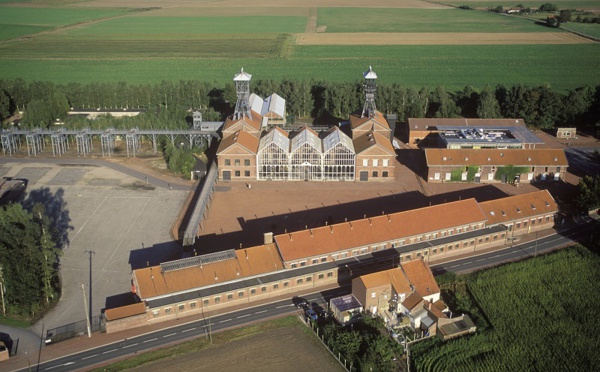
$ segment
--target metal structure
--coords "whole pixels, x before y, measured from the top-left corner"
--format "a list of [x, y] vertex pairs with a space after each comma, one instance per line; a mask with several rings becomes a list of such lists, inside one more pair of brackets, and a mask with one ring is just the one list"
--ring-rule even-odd
[[37, 128], [29, 130], [25, 129], [19, 129], [3, 130], [0, 134], [0, 141], [2, 146], [3, 154], [11, 156], [21, 148], [21, 138], [25, 138], [29, 156], [36, 156], [43, 151], [47, 142], [51, 143], [53, 156], [61, 156], [69, 150], [70, 144], [75, 143], [78, 155], [88, 156], [93, 150], [93, 137], [99, 138], [102, 156], [111, 156], [114, 152], [115, 144], [118, 139], [124, 139], [126, 143], [127, 155], [136, 156], [144, 137], [152, 141], [154, 155], [158, 152], [158, 142], [161, 136], [167, 138], [174, 146], [176, 138], [181, 135], [191, 148], [195, 145], [209, 146], [213, 138], [219, 139], [217, 132], [218, 125], [213, 125], [210, 130], [204, 130], [190, 129], [186, 130], [122, 129], [94, 130], [90, 129], [79, 130], [71, 130], [67, 129], [53, 130]]
[[289, 180], [302, 180], [307, 181], [322, 180], [323, 175], [322, 168], [322, 144], [316, 132], [306, 127], [291, 140], [290, 165]]
[[198, 234], [199, 229], [202, 227], [202, 221], [206, 216], [213, 193], [218, 174], [218, 168], [216, 163], [214, 160], [206, 176], [200, 183], [199, 187], [201, 187], [200, 194], [195, 205], [188, 224], [185, 230], [183, 240], [183, 245], [186, 246], [193, 245]]
[[29, 157], [30, 156], [35, 156], [38, 154], [37, 153], [41, 152], [45, 144], [43, 140], [43, 136], [38, 133], [35, 130], [34, 133], [28, 134], [24, 137], [26, 137], [27, 148]]
[[365, 81], [364, 86], [363, 84], [365, 95], [365, 101], [361, 117], [365, 117], [365, 113], [369, 118], [373, 117], [376, 110], [375, 99], [377, 74], [373, 71], [371, 66], [369, 66], [369, 70], [363, 74]]
[[237, 100], [235, 109], [234, 114], [234, 119], [240, 119], [246, 116], [252, 118], [249, 100], [250, 94], [250, 90], [249, 85], [252, 75], [244, 72], [243, 68], [241, 68], [241, 72], [235, 75], [233, 80], [234, 80], [236, 86], [236, 90]]
[[5, 156], [7, 152], [10, 157], [21, 145], [19, 136], [9, 132], [2, 131], [2, 133], [0, 136], [0, 141], [3, 149], [3, 153]]
[[288, 178], [290, 158], [289, 150], [290, 148], [290, 141], [287, 134], [276, 127], [261, 138], [257, 155], [257, 179], [262, 180], [285, 180]]
[[323, 180], [337, 180], [354, 181], [355, 177], [355, 158], [356, 156], [353, 143], [351, 139], [337, 128], [334, 128], [323, 140]]

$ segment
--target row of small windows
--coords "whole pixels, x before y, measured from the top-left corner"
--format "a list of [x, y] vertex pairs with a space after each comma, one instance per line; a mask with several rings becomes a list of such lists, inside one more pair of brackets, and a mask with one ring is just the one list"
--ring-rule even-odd
[[[231, 159], [224, 159], [224, 165], [227, 166], [231, 166]], [[241, 162], [241, 160], [239, 159], [234, 159], [234, 165], [236, 166], [240, 166]], [[251, 164], [249, 159], [244, 159], [244, 166], [250, 166]]]
[[[381, 160], [381, 166], [386, 167], [390, 166], [389, 165], [389, 159], [376, 159], [371, 159], [371, 165], [375, 167], [380, 166], [380, 160]], [[369, 159], [363, 159], [362, 162], [362, 166], [366, 167], [369, 166]]]
[[[245, 297], [245, 291], [238, 291], [237, 294], [231, 293], [226, 294], [225, 297], [227, 301], [232, 301], [234, 297], [240, 299]], [[295, 279], [295, 283], [299, 285], [312, 282], [312, 276], [306, 276], [308, 277]], [[327, 272], [326, 274], [322, 273], [318, 274], [317, 280], [321, 280], [325, 278], [333, 278], [333, 272]], [[188, 303], [189, 310], [196, 310], [197, 304], [195, 301]], [[179, 312], [187, 310], [185, 304], [178, 304], [176, 307]], [[171, 314], [173, 310], [173, 307], [168, 307], [164, 309], [165, 316]], [[217, 304], [221, 302], [221, 295], [213, 297], [214, 304]], [[268, 289], [267, 285], [260, 287], [260, 293], [266, 293]], [[208, 306], [210, 303], [210, 299], [205, 299], [201, 302], [204, 306]], [[257, 288], [250, 288], [250, 295], [255, 295], [257, 292]], [[278, 290], [280, 286], [279, 282], [272, 285], [273, 290]], [[288, 280], [282, 283], [283, 288], [288, 288], [290, 283]], [[154, 317], [160, 315], [160, 310], [157, 309], [152, 312]]]

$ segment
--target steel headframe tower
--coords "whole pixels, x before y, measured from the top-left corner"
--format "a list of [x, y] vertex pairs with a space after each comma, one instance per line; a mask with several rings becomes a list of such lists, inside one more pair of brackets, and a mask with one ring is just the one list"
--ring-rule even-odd
[[369, 70], [362, 74], [365, 80], [364, 87], [365, 97], [365, 101], [362, 113], [361, 118], [365, 116], [366, 113], [369, 118], [373, 117], [376, 110], [375, 99], [377, 74], [373, 71], [371, 66], [369, 66]]
[[234, 119], [239, 119], [245, 116], [252, 118], [251, 113], [249, 101], [250, 92], [249, 85], [252, 75], [244, 72], [243, 68], [241, 68], [241, 72], [235, 75], [233, 80], [234, 80], [236, 86], [236, 90], [237, 100], [234, 115]]

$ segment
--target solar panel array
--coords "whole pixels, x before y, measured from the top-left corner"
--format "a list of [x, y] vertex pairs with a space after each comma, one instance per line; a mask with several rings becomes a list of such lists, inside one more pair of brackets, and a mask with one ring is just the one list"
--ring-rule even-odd
[[178, 270], [190, 267], [198, 266], [211, 263], [232, 259], [236, 259], [236, 254], [234, 248], [229, 250], [203, 255], [162, 263], [160, 265], [162, 273], [163, 272]]

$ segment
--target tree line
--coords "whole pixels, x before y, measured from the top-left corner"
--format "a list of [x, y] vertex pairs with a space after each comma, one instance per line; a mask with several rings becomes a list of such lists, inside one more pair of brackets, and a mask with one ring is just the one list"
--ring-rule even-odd
[[[183, 120], [187, 116], [189, 122], [192, 110], [202, 110], [204, 121], [222, 120], [233, 111], [236, 100], [235, 86], [231, 82], [222, 87], [217, 84], [192, 80], [173, 82], [164, 81], [159, 84], [134, 85], [123, 82], [82, 84], [78, 83], [60, 84], [36, 81], [27, 83], [21, 79], [9, 80], [0, 80], [0, 119], [4, 121], [17, 111], [25, 111], [21, 125], [28, 127], [50, 126], [57, 119], [65, 119], [68, 109], [122, 109], [143, 108], [147, 112], [140, 117], [115, 120], [107, 119], [94, 121], [94, 127], [126, 125], [130, 127], [177, 128], [190, 125]], [[415, 88], [394, 84], [379, 84], [376, 98], [377, 109], [383, 113], [394, 113], [401, 122], [411, 118], [447, 118], [456, 117], [479, 118], [523, 118], [529, 125], [542, 129], [550, 129], [561, 126], [576, 127], [581, 130], [596, 127], [600, 121], [600, 86], [585, 86], [565, 92], [557, 92], [547, 85], [531, 86], [521, 84], [513, 85], [485, 86], [479, 89], [469, 86], [460, 91], [448, 91], [444, 86]], [[259, 80], [251, 84], [251, 91], [265, 98], [274, 92], [285, 98], [288, 115], [317, 122], [329, 123], [347, 118], [349, 114], [361, 109], [364, 101], [362, 83], [317, 81], [313, 80]], [[69, 118], [69, 124], [75, 127], [89, 127], [89, 121]]]
[[58, 231], [42, 203], [35, 203], [29, 211], [19, 203], [10, 203], [0, 207], [0, 281], [3, 293], [2, 307], [7, 316], [30, 319], [34, 318], [50, 306], [53, 301], [58, 300], [60, 291], [60, 284], [58, 272], [59, 260], [62, 253], [56, 242], [61, 240], [60, 236], [63, 232]]

